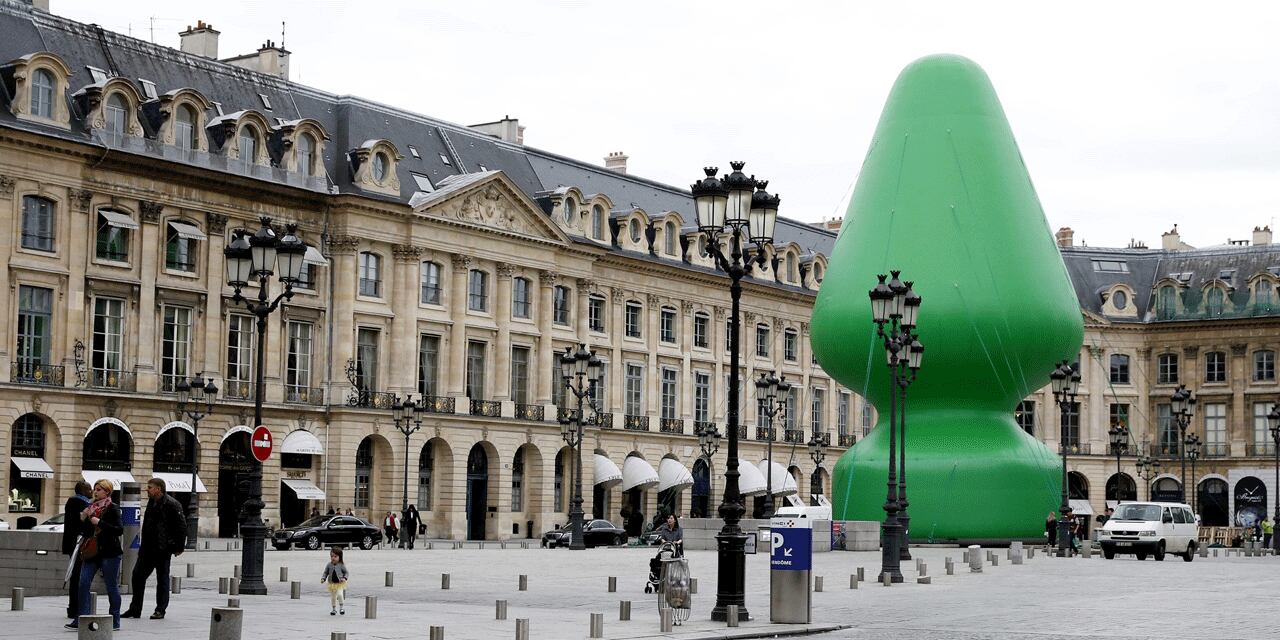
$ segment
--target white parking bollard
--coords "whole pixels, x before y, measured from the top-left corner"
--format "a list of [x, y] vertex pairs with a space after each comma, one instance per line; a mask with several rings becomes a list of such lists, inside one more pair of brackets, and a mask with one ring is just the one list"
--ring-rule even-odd
[[980, 547], [977, 545], [971, 545], [968, 549], [967, 554], [970, 571], [973, 573], [979, 573], [983, 571], [983, 565]]

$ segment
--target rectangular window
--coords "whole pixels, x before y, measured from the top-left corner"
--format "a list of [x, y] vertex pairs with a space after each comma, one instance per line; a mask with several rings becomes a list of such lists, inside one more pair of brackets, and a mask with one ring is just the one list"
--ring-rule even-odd
[[693, 335], [694, 346], [701, 348], [708, 348], [710, 339], [709, 330], [710, 320], [708, 316], [699, 314], [694, 316]]
[[479, 270], [471, 270], [469, 274], [468, 295], [468, 308], [473, 311], [487, 311], [488, 304], [487, 273]]
[[676, 324], [677, 318], [675, 309], [661, 309], [660, 326], [661, 341], [665, 343], [676, 343]]
[[1179, 375], [1178, 370], [1178, 358], [1176, 354], [1169, 354], [1167, 353], [1158, 355], [1157, 384], [1177, 384]]
[[523, 487], [524, 471], [523, 450], [518, 450], [512, 464], [511, 488], [512, 492], [511, 503], [511, 511], [514, 513], [523, 511]]
[[560, 325], [568, 325], [571, 311], [571, 301], [570, 297], [571, 293], [567, 287], [557, 285], [554, 289], [553, 318], [553, 323]]
[[124, 300], [104, 298], [96, 298], [94, 302], [93, 334], [91, 348], [91, 363], [94, 386], [115, 386], [112, 381], [118, 380], [118, 374], [123, 370], [123, 334]]
[[760, 357], [769, 357], [770, 349], [770, 330], [768, 326], [764, 325], [757, 325], [756, 330], [756, 355]]
[[190, 348], [192, 308], [165, 306], [163, 310], [163, 321], [161, 367], [161, 390], [172, 392], [177, 380], [188, 377]]
[[1221, 383], [1226, 382], [1226, 353], [1216, 351], [1206, 353], [1205, 358], [1205, 383]]
[[1270, 434], [1270, 425], [1268, 417], [1275, 404], [1270, 402], [1254, 402], [1253, 407], [1253, 442], [1257, 454], [1273, 455], [1275, 450], [1273, 441]]
[[732, 321], [726, 319], [725, 328], [725, 353], [732, 353]]
[[641, 314], [642, 308], [639, 302], [627, 302], [625, 306], [625, 335], [628, 337], [633, 337], [637, 338], [641, 337]]
[[97, 217], [97, 226], [95, 244], [95, 256], [99, 259], [120, 262], [128, 262], [128, 251], [129, 229], [137, 229], [137, 224], [127, 215], [118, 211], [99, 210]]
[[849, 393], [841, 391], [838, 395], [837, 418], [837, 432], [840, 436], [849, 434], [849, 411], [851, 398]]
[[356, 385], [362, 392], [378, 392], [379, 354], [380, 331], [372, 328], [359, 328], [357, 334], [356, 357]]
[[254, 320], [248, 315], [229, 315], [228, 324], [226, 374], [226, 395], [235, 398], [249, 398], [248, 390], [252, 380], [252, 351], [254, 336]]
[[1080, 443], [1080, 403], [1075, 402], [1065, 404], [1064, 411], [1064, 423], [1062, 426], [1062, 445], [1069, 450], [1078, 450]]
[[783, 420], [784, 428], [788, 430], [794, 430], [796, 426], [798, 404], [800, 393], [800, 389], [793, 386], [789, 391], [785, 399]]
[[18, 331], [17, 346], [17, 360], [21, 365], [36, 367], [50, 364], [52, 297], [53, 293], [51, 289], [23, 285], [19, 287]]
[[821, 433], [824, 429], [825, 399], [825, 389], [814, 388], [812, 392], [811, 403], [811, 430], [815, 433]]
[[1018, 425], [1028, 434], [1035, 436], [1035, 401], [1025, 400], [1020, 402], [1015, 412], [1015, 418]]
[[198, 240], [189, 232], [185, 231], [190, 225], [182, 225], [181, 230], [176, 224], [169, 224], [166, 245], [166, 269], [192, 273], [196, 271], [196, 249]]
[[421, 269], [420, 296], [420, 302], [424, 304], [440, 305], [441, 301], [441, 268], [439, 264], [432, 262], [424, 262]]
[[599, 332], [605, 332], [605, 299], [601, 297], [593, 296], [588, 299], [588, 323], [590, 331]]
[[1128, 355], [1120, 354], [1112, 354], [1110, 357], [1110, 384], [1130, 384], [1130, 359]]
[[625, 414], [634, 416], [643, 415], [642, 395], [643, 385], [643, 369], [641, 365], [628, 363], [626, 367], [625, 380]]
[[381, 258], [376, 254], [369, 252], [362, 252], [359, 257], [359, 295], [374, 297], [380, 297], [381, 293], [380, 264]]
[[861, 418], [863, 433], [864, 436], [870, 433], [874, 425], [875, 419], [873, 406], [868, 402], [864, 401], [862, 405], [861, 414]]
[[515, 277], [512, 282], [512, 317], [526, 319], [531, 317], [531, 288], [530, 279], [519, 277]]
[[314, 291], [317, 277], [317, 264], [304, 263], [299, 275], [298, 280], [294, 283], [293, 288], [303, 290]]
[[479, 341], [469, 341], [467, 347], [467, 363], [466, 376], [467, 396], [473, 400], [486, 400], [485, 389], [486, 361], [487, 342]]
[[1275, 352], [1268, 350], [1262, 350], [1254, 352], [1254, 358], [1253, 377], [1254, 381], [1267, 382], [1273, 382], [1276, 380], [1275, 371]]
[[[606, 412], [609, 410], [608, 405], [608, 388], [607, 381], [608, 377], [609, 365], [607, 361], [602, 361], [599, 377], [591, 381], [589, 388], [589, 398], [596, 409], [601, 412]], [[563, 392], [563, 385], [556, 385], [561, 387]]]
[[710, 389], [711, 379], [710, 374], [699, 371], [694, 373], [694, 422], [709, 422], [710, 418], [711, 388]]
[[1109, 426], [1114, 427], [1119, 426], [1128, 427], [1130, 423], [1130, 405], [1126, 403], [1113, 403], [1109, 405]]
[[423, 334], [420, 338], [418, 360], [418, 392], [422, 397], [439, 396], [438, 390], [438, 366], [440, 343], [440, 337], [435, 335]]
[[319, 401], [319, 399], [311, 399], [311, 381], [313, 325], [307, 322], [289, 321], [288, 326], [288, 340], [286, 370], [286, 395], [288, 401]]
[[1221, 403], [1204, 404], [1204, 440], [1206, 447], [1206, 452], [1212, 455], [1223, 449], [1227, 441], [1226, 430], [1226, 405]]
[[784, 332], [784, 359], [789, 362], [794, 362], [798, 360], [798, 336], [796, 332], [788, 330]]
[[35, 196], [23, 196], [23, 211], [21, 237], [21, 244], [23, 248], [50, 252], [54, 251], [55, 230], [54, 219], [54, 203], [47, 199]]
[[1179, 430], [1173, 418], [1170, 404], [1156, 404], [1156, 425], [1158, 437], [1158, 453], [1162, 455], [1176, 455], [1180, 452], [1179, 441]]
[[674, 419], [678, 417], [678, 370], [670, 368], [662, 368], [661, 373], [661, 417], [665, 419]]
[[529, 400], [529, 371], [531, 350], [527, 347], [513, 346], [511, 353], [511, 400], [518, 404], [528, 404]]

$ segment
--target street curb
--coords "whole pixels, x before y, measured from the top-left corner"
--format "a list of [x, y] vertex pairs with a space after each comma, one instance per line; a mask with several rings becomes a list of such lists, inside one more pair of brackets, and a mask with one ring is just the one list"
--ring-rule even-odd
[[855, 625], [826, 624], [822, 625], [787, 626], [777, 625], [782, 628], [760, 629], [745, 629], [740, 632], [732, 632], [728, 626], [719, 631], [704, 630], [692, 631], [690, 635], [676, 634], [649, 634], [639, 635], [609, 636], [609, 640], [642, 640], [650, 638], [657, 638], [683, 640], [750, 640], [764, 638], [795, 637], [828, 633], [851, 628]]

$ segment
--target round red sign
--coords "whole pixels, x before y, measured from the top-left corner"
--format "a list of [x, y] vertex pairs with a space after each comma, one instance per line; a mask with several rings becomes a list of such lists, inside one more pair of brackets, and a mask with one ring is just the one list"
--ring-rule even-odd
[[271, 433], [265, 426], [258, 426], [252, 434], [251, 441], [251, 450], [254, 456], [260, 463], [265, 461], [270, 457], [273, 447], [273, 441]]

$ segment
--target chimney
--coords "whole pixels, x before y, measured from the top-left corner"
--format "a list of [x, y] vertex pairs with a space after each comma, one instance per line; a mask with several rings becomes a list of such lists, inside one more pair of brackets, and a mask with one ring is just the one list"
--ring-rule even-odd
[[1256, 246], [1261, 245], [1268, 245], [1272, 243], [1272, 233], [1268, 225], [1260, 228], [1256, 227], [1253, 229], [1252, 244]]
[[289, 80], [289, 60], [290, 52], [272, 41], [268, 40], [255, 52], [221, 60], [231, 65], [274, 76]]
[[1055, 236], [1056, 242], [1059, 247], [1072, 247], [1073, 243], [1074, 231], [1069, 227], [1062, 227], [1056, 232]]
[[218, 40], [220, 33], [202, 21], [198, 21], [197, 25], [194, 29], [188, 26], [186, 31], [180, 32], [181, 43], [180, 48], [183, 52], [207, 58], [216, 59], [218, 54]]
[[476, 124], [469, 127], [482, 133], [493, 136], [501, 140], [523, 146], [523, 135], [526, 128], [519, 124], [518, 118], [511, 118], [505, 114], [503, 119], [495, 122]]
[[32, 6], [36, 9], [46, 12], [50, 12], [50, 4], [49, 0], [32, 0]]
[[824, 218], [822, 221], [815, 223], [809, 223], [814, 227], [825, 230], [838, 232], [842, 226], [843, 218], [841, 217], [834, 217], [829, 219]]
[[622, 152], [610, 152], [605, 158], [605, 168], [609, 170], [624, 174], [627, 174], [627, 163], [629, 156]]
[[1162, 234], [1162, 249], [1166, 251], [1178, 251], [1182, 245], [1176, 223], [1171, 231]]

